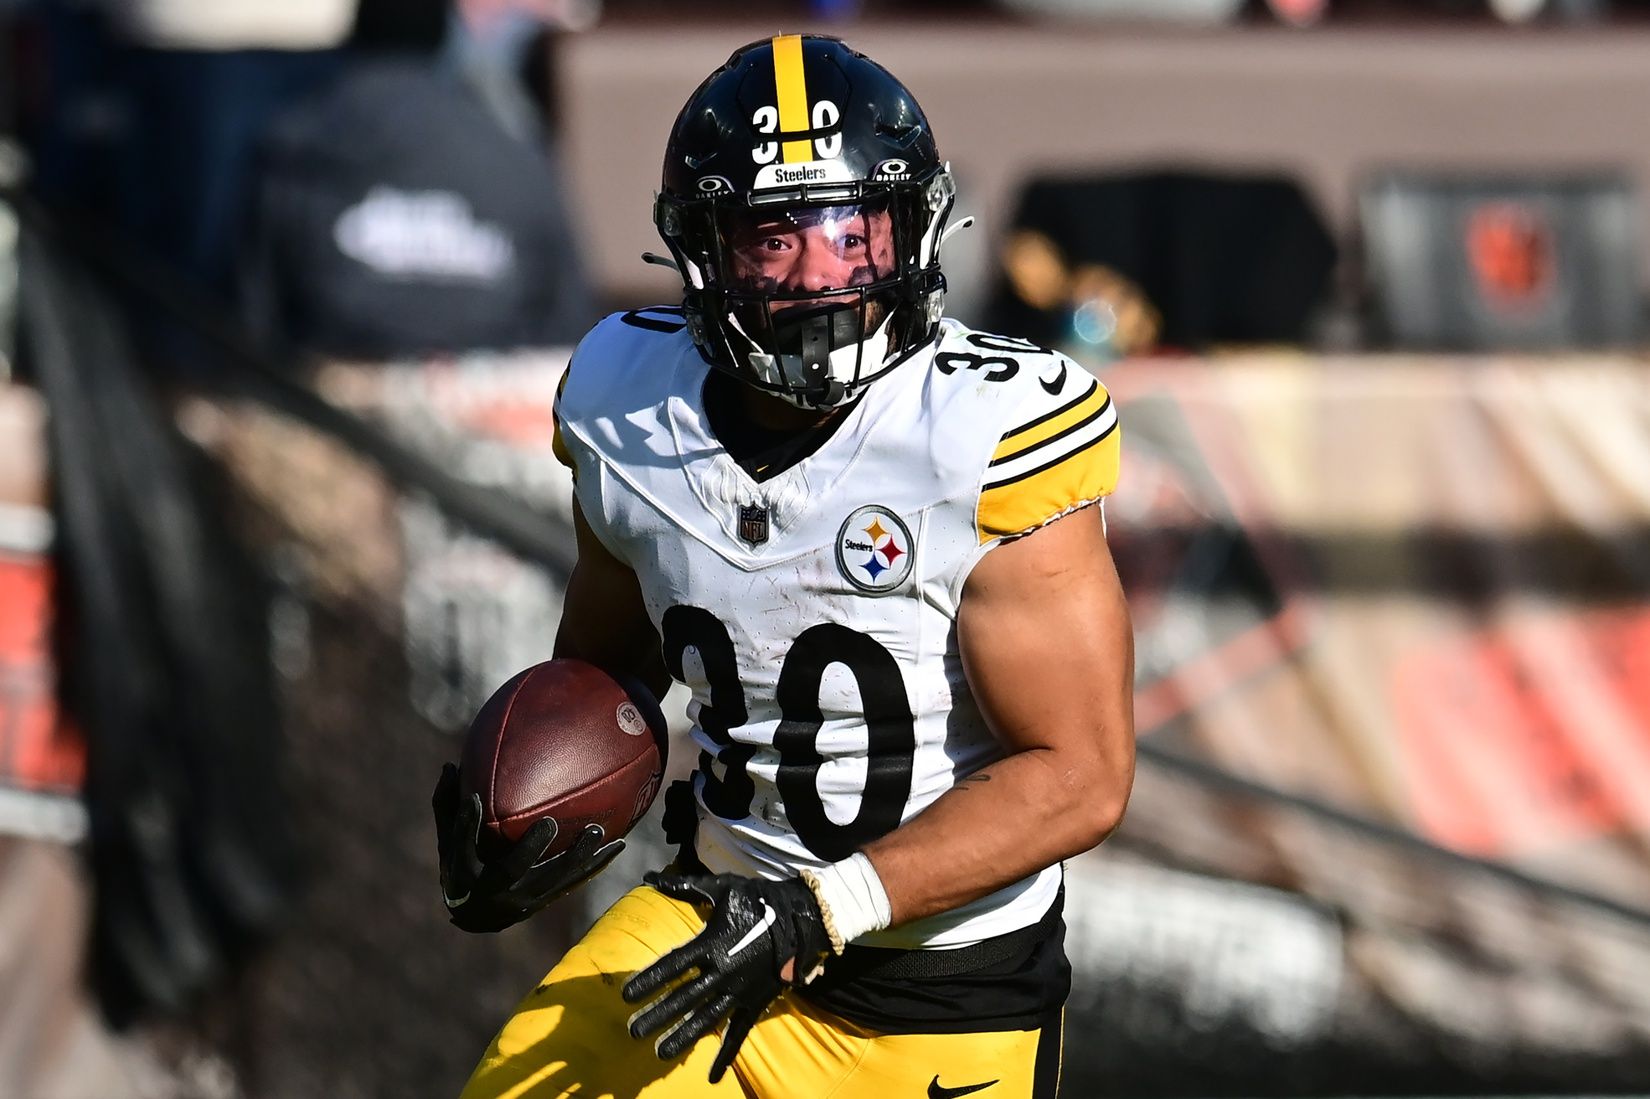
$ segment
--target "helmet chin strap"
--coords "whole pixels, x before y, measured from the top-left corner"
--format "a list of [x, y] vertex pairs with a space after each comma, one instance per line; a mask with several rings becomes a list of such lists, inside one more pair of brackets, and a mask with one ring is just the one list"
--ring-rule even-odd
[[[877, 330], [861, 339], [859, 325], [860, 310], [849, 307], [837, 307], [803, 319], [800, 354], [782, 352], [779, 357], [780, 371], [788, 379], [801, 372], [800, 392], [784, 395], [786, 399], [807, 408], [832, 408], [845, 404], [852, 395], [849, 386], [863, 373], [876, 373], [887, 357], [889, 316], [885, 318]], [[780, 347], [786, 347], [786, 340], [781, 336]]]
[[821, 307], [794, 307], [776, 315], [773, 320], [775, 341], [782, 360], [800, 358], [805, 388], [821, 387], [829, 391], [831, 380], [831, 356], [833, 348], [857, 346], [861, 337], [861, 313], [858, 308], [840, 305], [829, 305]]
[[775, 387], [775, 395], [801, 408], [822, 409], [841, 406], [855, 394], [849, 387], [863, 372], [876, 373], [888, 357], [890, 315], [872, 333], [859, 339], [859, 308], [830, 305], [823, 308], [797, 309], [788, 312], [798, 315], [787, 321], [776, 317], [773, 330], [781, 352], [776, 356], [761, 349], [732, 316], [730, 322], [751, 345], [745, 357], [760, 379]]

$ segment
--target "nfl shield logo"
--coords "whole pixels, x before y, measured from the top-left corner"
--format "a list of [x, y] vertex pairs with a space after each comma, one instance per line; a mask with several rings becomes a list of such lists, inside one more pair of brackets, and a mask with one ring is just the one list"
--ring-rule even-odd
[[754, 546], [767, 542], [769, 535], [769, 513], [766, 505], [741, 505], [739, 509], [738, 532], [741, 538]]

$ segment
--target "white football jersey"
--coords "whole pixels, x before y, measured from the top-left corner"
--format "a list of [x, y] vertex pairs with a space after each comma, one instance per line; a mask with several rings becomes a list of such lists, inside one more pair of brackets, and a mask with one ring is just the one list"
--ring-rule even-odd
[[[675, 309], [612, 315], [592, 330], [574, 354], [558, 407], [559, 450], [574, 468], [577, 500], [598, 539], [636, 572], [671, 673], [693, 691], [689, 714], [701, 754], [694, 782], [700, 813], [696, 852], [709, 870], [777, 878], [843, 858], [921, 812], [961, 779], [1005, 754], [972, 700], [959, 659], [954, 620], [970, 568], [995, 545], [1106, 495], [1115, 485], [1118, 460], [1117, 416], [1103, 385], [1062, 355], [945, 321], [939, 341], [874, 383], [815, 453], [768, 480], [756, 481], [730, 457], [710, 431], [701, 399], [707, 370]], [[1059, 890], [1061, 869], [1055, 866], [955, 910], [859, 939], [868, 946], [960, 946], [1035, 923]]]

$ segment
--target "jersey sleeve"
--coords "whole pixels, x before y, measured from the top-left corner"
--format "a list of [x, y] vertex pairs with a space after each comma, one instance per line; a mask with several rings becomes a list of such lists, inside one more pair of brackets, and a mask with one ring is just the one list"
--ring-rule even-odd
[[1120, 439], [1117, 411], [1105, 386], [1072, 363], [1059, 374], [1061, 384], [1052, 388], [1041, 382], [1014, 415], [1012, 425], [1002, 433], [984, 474], [977, 510], [977, 530], [980, 544], [1027, 533], [1077, 508], [1099, 500], [1114, 491], [1119, 471]]

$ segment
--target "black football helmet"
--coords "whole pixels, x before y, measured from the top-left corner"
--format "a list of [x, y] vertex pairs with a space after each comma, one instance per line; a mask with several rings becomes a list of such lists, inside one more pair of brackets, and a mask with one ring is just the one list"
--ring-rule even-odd
[[929, 123], [911, 93], [885, 69], [835, 38], [791, 34], [746, 45], [700, 85], [681, 110], [668, 140], [655, 222], [683, 277], [685, 314], [693, 340], [708, 363], [804, 408], [839, 407], [934, 338], [942, 312], [945, 282], [940, 270], [939, 247], [956, 192], [952, 177], [938, 155]]

